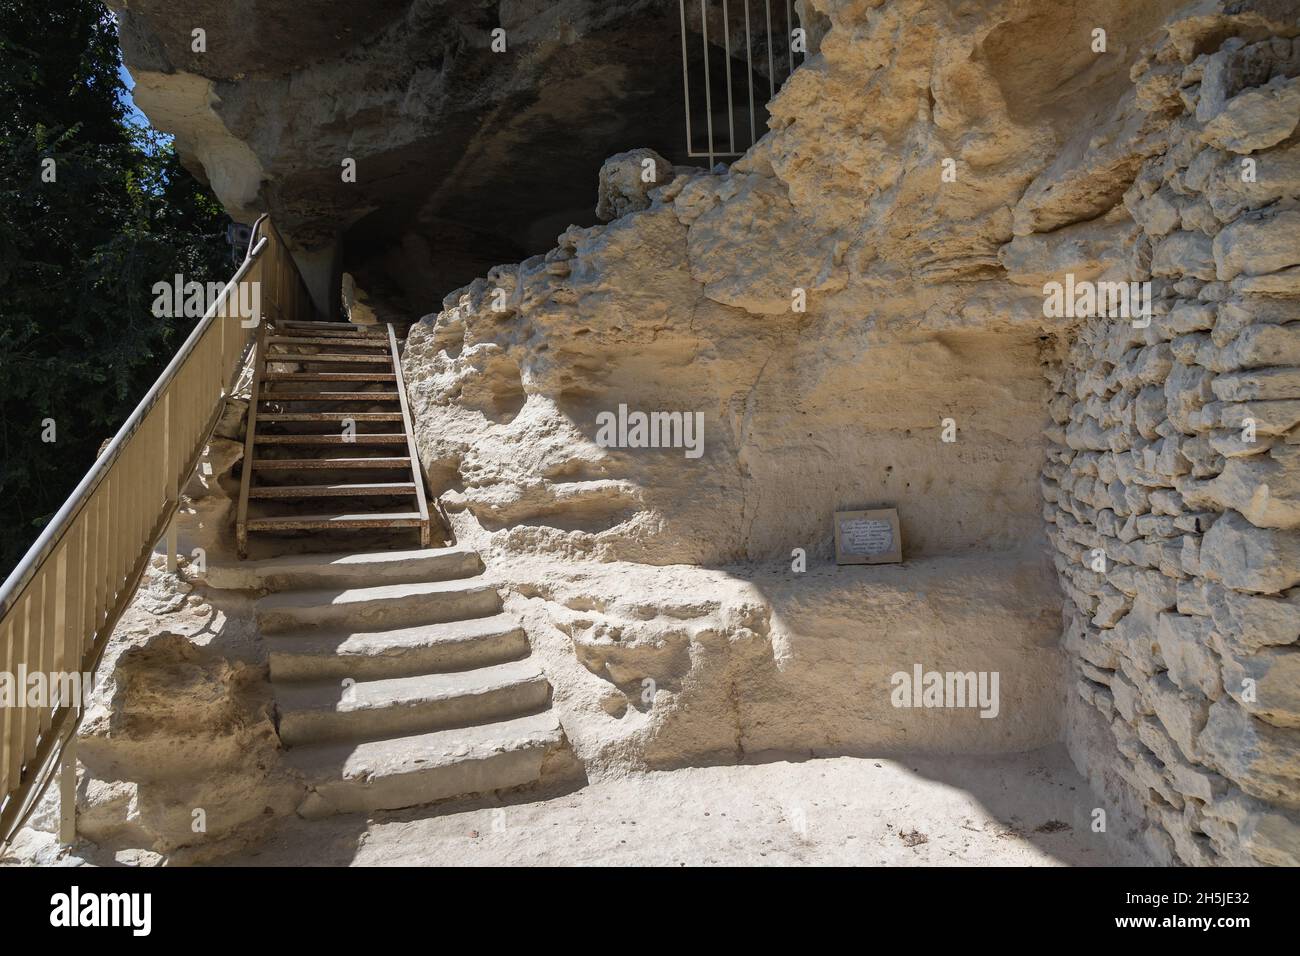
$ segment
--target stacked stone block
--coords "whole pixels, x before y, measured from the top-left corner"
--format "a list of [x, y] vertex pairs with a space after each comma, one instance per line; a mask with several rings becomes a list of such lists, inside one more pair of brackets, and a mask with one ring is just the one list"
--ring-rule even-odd
[[[1092, 707], [1078, 722], [1110, 731], [1071, 739], [1072, 752], [1099, 789], [1142, 817], [1137, 825], [1158, 862], [1300, 865], [1300, 428], [1300, 39], [1233, 36], [1207, 51], [1166, 46], [1133, 70], [1143, 108], [1172, 113], [1166, 149], [1145, 161], [1122, 201], [1132, 218], [1129, 278], [1153, 284], [1150, 320], [1091, 317], [1070, 332], [1061, 360], [1047, 368], [1054, 389], [1042, 486], [1054, 558], [1067, 597], [1065, 642], [1074, 672], [1069, 708]], [[1094, 741], [1110, 736], [1114, 749], [1099, 751]]]

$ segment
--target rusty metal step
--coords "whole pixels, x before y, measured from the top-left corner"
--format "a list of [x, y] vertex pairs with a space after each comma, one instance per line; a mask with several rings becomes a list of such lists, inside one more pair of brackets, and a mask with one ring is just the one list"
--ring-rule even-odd
[[266, 356], [266, 362], [288, 362], [317, 364], [328, 363], [375, 364], [391, 364], [391, 355], [387, 353], [371, 355], [344, 353], [311, 353], [307, 354], [291, 353], [274, 353], [268, 352]]
[[370, 496], [409, 495], [415, 493], [415, 485], [411, 482], [392, 482], [390, 483], [367, 483], [311, 485], [257, 486], [250, 488], [249, 494], [251, 498], [267, 499]]
[[384, 513], [288, 516], [253, 518], [247, 520], [248, 530], [322, 530], [342, 527], [355, 528], [418, 528], [424, 520], [419, 512]]
[[[307, 345], [350, 346], [389, 350], [389, 344], [386, 339], [381, 339], [376, 336], [297, 336], [273, 335], [266, 338], [268, 344], [293, 345]], [[370, 338], [374, 341], [363, 341]]]
[[253, 471], [270, 470], [320, 470], [343, 469], [409, 469], [411, 464], [410, 457], [387, 457], [323, 458], [299, 459], [284, 459], [254, 458], [252, 464]]
[[407, 438], [404, 433], [394, 434], [387, 433], [367, 434], [362, 433], [349, 436], [341, 434], [284, 434], [268, 435], [256, 434], [254, 440], [256, 444], [277, 445], [376, 445], [406, 444]]
[[257, 422], [267, 424], [282, 424], [296, 422], [324, 422], [350, 420], [361, 422], [401, 422], [402, 417], [400, 412], [371, 412], [327, 411], [325, 412], [314, 412], [263, 414], [258, 416]]
[[325, 402], [344, 401], [362, 401], [399, 402], [398, 392], [343, 391], [335, 392], [331, 391], [303, 392], [270, 392], [259, 395], [259, 401], [321, 401]]
[[280, 372], [278, 373], [265, 373], [260, 380], [265, 383], [284, 382], [392, 382], [397, 378], [394, 372]]
[[384, 338], [385, 328], [381, 325], [360, 326], [349, 322], [327, 321], [292, 320], [282, 320], [274, 324], [275, 329], [293, 329], [300, 328], [354, 335], [369, 335]]

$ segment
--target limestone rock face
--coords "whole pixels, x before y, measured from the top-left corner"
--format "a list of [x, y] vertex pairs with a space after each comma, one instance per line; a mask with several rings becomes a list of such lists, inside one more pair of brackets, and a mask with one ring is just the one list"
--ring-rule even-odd
[[[679, 147], [681, 97], [660, 90], [679, 49], [676, 0], [561, 0], [545, 3], [458, 3], [441, 0], [338, 0], [306, 6], [293, 0], [272, 0], [247, 7], [216, 0], [114, 0], [126, 64], [135, 80], [134, 98], [155, 127], [174, 134], [183, 161], [206, 176], [231, 215], [246, 221], [267, 210], [293, 246], [321, 307], [332, 307], [340, 271], [353, 271], [363, 286], [428, 300], [496, 263], [547, 243], [571, 220], [591, 222], [590, 184], [606, 154], [637, 138], [666, 153]], [[345, 160], [355, 161], [354, 180], [343, 177]]]
[[[229, 203], [268, 200], [288, 235], [319, 249], [349, 223], [348, 243], [397, 239], [404, 292], [423, 315], [406, 342], [403, 365], [428, 485], [458, 542], [477, 548], [543, 660], [567, 736], [590, 776], [766, 753], [998, 752], [1064, 741], [1097, 792], [1083, 798], [1118, 815], [1158, 862], [1300, 864], [1300, 740], [1292, 679], [1300, 627], [1300, 553], [1294, 449], [1300, 417], [1300, 267], [1293, 242], [1300, 199], [1295, 83], [1300, 74], [1295, 17], [1273, 0], [933, 3], [922, 0], [816, 0], [800, 6], [820, 42], [768, 106], [770, 131], [730, 167], [684, 168], [652, 137], [627, 137], [574, 207], [597, 203], [602, 225], [569, 225], [545, 253], [540, 213], [527, 228], [473, 186], [499, 180], [500, 167], [464, 165], [415, 217], [453, 239], [480, 277], [448, 293], [447, 271], [430, 270], [428, 237], [393, 210], [409, 193], [339, 189], [332, 157], [371, 143], [385, 181], [407, 183], [417, 145], [461, 116], [452, 93], [509, 115], [507, 89], [545, 87], [544, 106], [565, 100], [566, 37], [664, 12], [651, 3], [589, 7], [574, 0], [549, 11], [504, 3], [499, 14], [531, 37], [556, 24], [559, 37], [508, 70], [470, 53], [480, 20], [427, 16], [438, 4], [375, 8], [360, 58], [336, 57], [333, 39], [310, 31], [292, 76], [219, 77], [160, 39], [130, 52], [161, 109], [184, 89], [204, 107], [182, 123]], [[905, 562], [896, 568], [834, 566], [833, 512], [883, 506], [899, 509]], [[896, 676], [931, 672], [998, 679], [997, 707], [902, 703]], [[472, 237], [506, 225], [526, 248], [513, 264], [486, 266]], [[458, 85], [467, 56], [490, 76], [480, 101]], [[495, 154], [486, 132], [447, 137], [447, 149]], [[554, 212], [569, 198], [533, 178], [526, 190]], [[492, 144], [527, 144], [528, 113]], [[441, 37], [441, 73], [411, 51]], [[453, 217], [458, 195], [476, 196], [474, 216]], [[393, 118], [394, 81], [415, 109]]]
[[651, 149], [642, 148], [616, 154], [605, 161], [600, 170], [596, 217], [605, 222], [633, 212], [648, 208], [651, 204], [648, 195], [651, 190], [673, 178], [675, 172], [667, 160]]
[[[901, 1], [860, 8], [828, 0], [814, 5], [830, 20], [819, 50], [770, 103], [772, 131], [727, 171], [681, 171], [607, 226], [567, 230], [549, 253], [488, 271], [413, 328], [404, 359], [423, 456], [458, 537], [475, 543], [531, 612], [532, 632], [559, 667], [582, 666], [558, 682], [575, 746], [593, 768], [632, 747], [654, 765], [763, 747], [931, 747], [931, 721], [885, 710], [867, 728], [837, 702], [825, 644], [888, 617], [873, 597], [839, 590], [855, 571], [831, 568], [830, 512], [882, 504], [900, 508], [906, 560], [896, 587], [913, 658], [999, 671], [1005, 681], [1057, 681], [1034, 625], [1055, 613], [1055, 600], [1026, 569], [1041, 552], [1042, 517], [1066, 608], [1061, 693], [1096, 711], [1102, 723], [1017, 690], [1011, 716], [953, 726], [945, 744], [977, 749], [1023, 743], [1016, 720], [1063, 726], [1078, 764], [1139, 830], [1154, 858], [1200, 864], [1297, 861], [1290, 649], [1300, 634], [1289, 611], [1296, 571], [1290, 378], [1297, 291], [1282, 277], [1294, 266], [1291, 89], [1295, 27], [1264, 5], [1109, 4], [1086, 14], [1132, 42], [1099, 56], [1080, 27], [1078, 45], [1061, 54], [1059, 5], [1000, 4], [955, 21], [939, 6]], [[942, 604], [923, 565], [956, 561], [994, 595], [1014, 586], [1025, 601], [991, 644], [942, 641], [982, 612], [928, 619]], [[612, 441], [602, 424], [635, 410], [698, 414], [704, 439], [696, 450]], [[664, 589], [746, 597], [760, 617], [647, 630], [639, 618], [678, 620]], [[863, 656], [852, 640], [837, 651], [867, 708], [880, 701], [888, 640]], [[1104, 311], [1050, 308], [1047, 287], [1068, 279]], [[640, 598], [644, 612], [621, 608], [618, 593], [654, 583], [665, 596]], [[1104, 298], [1133, 283], [1132, 313], [1106, 314]], [[737, 584], [721, 583], [683, 565], [725, 569]], [[1242, 154], [1273, 174], [1242, 178]], [[799, 577], [801, 552], [816, 570]]]
[[258, 660], [255, 635], [227, 623], [188, 582], [164, 571], [160, 557], [147, 572], [139, 594], [117, 627], [79, 735], [78, 833], [103, 847], [141, 849], [179, 862], [208, 860], [216, 852], [253, 843], [276, 818], [293, 812], [304, 788], [279, 768], [280, 745], [264, 660]]

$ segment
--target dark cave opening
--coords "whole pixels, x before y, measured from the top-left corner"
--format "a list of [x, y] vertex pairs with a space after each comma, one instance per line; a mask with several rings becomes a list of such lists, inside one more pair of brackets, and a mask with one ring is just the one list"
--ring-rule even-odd
[[[581, 38], [550, 56], [543, 84], [524, 88], [481, 110], [458, 115], [432, 135], [383, 157], [384, 185], [366, 212], [343, 232], [336, 273], [349, 273], [378, 317], [409, 321], [439, 309], [444, 296], [500, 264], [516, 262], [549, 249], [568, 226], [594, 226], [599, 168], [609, 155], [648, 146], [677, 166], [707, 167], [704, 45], [698, 20], [688, 23], [686, 42], [692, 151], [688, 151], [678, 4], [669, 3]], [[767, 131], [769, 87], [779, 88], [789, 64], [786, 49], [775, 51], [776, 81], [768, 81], [768, 40], [753, 32], [752, 73], [743, 48], [743, 22], [733, 15], [732, 57], [728, 61], [719, 24], [714, 23], [707, 53], [716, 162], [731, 161], [732, 128], [737, 155], [751, 144], [749, 91], [752, 87], [754, 136]], [[733, 110], [729, 118], [725, 93], [730, 79]], [[771, 45], [779, 46], [785, 34], [778, 34]]]

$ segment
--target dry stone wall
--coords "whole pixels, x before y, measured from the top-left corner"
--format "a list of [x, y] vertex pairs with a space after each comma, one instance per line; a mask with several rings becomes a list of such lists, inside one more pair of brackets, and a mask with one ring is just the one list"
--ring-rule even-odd
[[1148, 318], [1094, 317], [1071, 330], [1059, 364], [1051, 364], [1050, 442], [1042, 484], [1055, 559], [1067, 600], [1065, 642], [1072, 668], [1068, 740], [1097, 785], [1151, 821], [1146, 840], [1158, 859], [1194, 864], [1295, 863], [1300, 861], [1300, 548], [1300, 367], [1300, 140], [1300, 43], [1290, 37], [1253, 38], [1246, 32], [1203, 47], [1169, 40], [1134, 69], [1149, 113], [1173, 113], [1159, 152], [1144, 160], [1122, 201], [1132, 224], [1124, 239], [1127, 279], [1150, 282], [1153, 314]]

